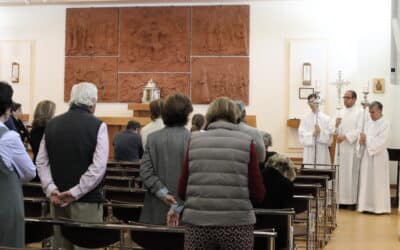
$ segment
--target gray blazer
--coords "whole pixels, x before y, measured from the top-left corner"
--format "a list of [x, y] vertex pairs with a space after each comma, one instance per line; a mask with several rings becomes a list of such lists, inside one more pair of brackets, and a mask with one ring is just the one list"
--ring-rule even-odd
[[177, 187], [180, 174], [190, 136], [190, 132], [184, 127], [166, 127], [162, 129], [151, 133], [148, 137], [144, 155], [143, 156], [143, 161], [140, 167], [140, 176], [147, 191], [145, 197], [144, 206], [141, 211], [140, 222], [153, 224], [166, 225], [166, 218], [169, 207], [161, 199], [156, 196], [157, 191], [166, 188], [171, 195], [177, 196]]
[[246, 124], [247, 123], [241, 122], [238, 125], [240, 131], [252, 137], [256, 144], [256, 147], [258, 158], [259, 163], [263, 163], [265, 160], [266, 153], [263, 138], [261, 132], [257, 129]]

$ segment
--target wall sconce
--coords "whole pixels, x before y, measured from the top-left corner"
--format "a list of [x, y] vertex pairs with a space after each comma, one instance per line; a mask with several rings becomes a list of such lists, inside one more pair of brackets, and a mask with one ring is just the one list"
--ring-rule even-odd
[[20, 67], [19, 63], [15, 62], [12, 63], [11, 76], [11, 82], [14, 83], [19, 83]]
[[312, 79], [312, 67], [310, 62], [304, 62], [303, 65], [303, 85], [311, 85]]

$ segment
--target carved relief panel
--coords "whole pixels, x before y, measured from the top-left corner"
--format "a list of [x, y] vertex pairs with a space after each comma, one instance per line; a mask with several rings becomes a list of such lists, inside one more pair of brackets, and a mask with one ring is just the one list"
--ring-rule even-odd
[[217, 97], [226, 96], [235, 99], [239, 99], [248, 104], [248, 96], [249, 88], [248, 90], [249, 72], [249, 59], [245, 57], [226, 57], [220, 58], [214, 57], [212, 58], [192, 58], [192, 77], [191, 81], [192, 87], [192, 102], [198, 104], [208, 104]]
[[66, 56], [72, 56], [90, 55], [105, 56], [118, 55], [118, 8], [73, 8], [67, 9], [66, 28]]
[[249, 6], [196, 6], [192, 7], [152, 7], [67, 9], [65, 76], [65, 86], [64, 99], [68, 102], [72, 85], [81, 81], [94, 82], [99, 87], [99, 102], [140, 102], [143, 88], [151, 77], [161, 89], [162, 97], [177, 91], [190, 95], [193, 103], [206, 104], [219, 96], [227, 96], [248, 102], [249, 58]]
[[120, 13], [120, 47], [119, 68], [120, 72], [189, 72], [189, 64], [190, 20], [190, 7], [149, 7], [147, 8], [121, 8]]
[[65, 74], [64, 101], [69, 101], [71, 88], [74, 84], [87, 81], [96, 84], [98, 91], [98, 102], [115, 102], [117, 99], [117, 57], [66, 57]]
[[192, 55], [240, 55], [247, 56], [249, 53], [249, 6], [206, 6], [202, 7], [193, 7], [192, 18]]

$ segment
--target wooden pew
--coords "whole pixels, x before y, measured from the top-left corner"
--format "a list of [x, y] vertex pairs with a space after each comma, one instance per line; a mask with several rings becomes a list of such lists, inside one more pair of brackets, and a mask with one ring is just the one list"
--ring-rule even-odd
[[136, 222], [140, 219], [139, 218], [143, 204], [144, 203], [125, 203], [117, 202], [113, 201], [115, 202], [108, 202], [103, 204], [104, 218], [107, 218], [107, 222], [115, 222], [115, 218], [116, 219], [121, 222], [126, 223]]
[[309, 175], [301, 175], [296, 177], [296, 178], [293, 183], [312, 184], [320, 184], [321, 186], [320, 191], [320, 195], [322, 203], [322, 211], [321, 218], [319, 215], [318, 220], [318, 224], [320, 225], [321, 229], [320, 231], [318, 228], [318, 232], [322, 234], [318, 237], [323, 239], [323, 243], [324, 245], [328, 242], [330, 235], [330, 231], [328, 227], [328, 222], [327, 218], [328, 214], [328, 205], [330, 196], [328, 194], [328, 187], [329, 177], [327, 176], [321, 176], [315, 175], [317, 176]]
[[32, 182], [27, 182], [29, 183], [24, 183], [22, 187], [24, 197], [38, 197], [36, 198], [46, 197], [42, 189], [41, 184], [42, 183]]
[[[307, 250], [316, 249], [317, 245], [316, 225], [315, 221], [317, 216], [315, 211], [312, 207], [312, 203], [316, 203], [316, 197], [312, 195], [294, 195], [294, 209], [296, 213], [295, 220], [294, 237], [298, 239], [304, 238], [306, 242], [306, 246], [305, 247]], [[301, 216], [304, 214], [306, 216]]]
[[146, 190], [145, 189], [137, 188], [133, 188], [113, 187], [105, 186], [103, 189], [105, 194], [105, 198], [109, 201], [114, 202], [122, 202], [143, 203]]
[[337, 169], [337, 166], [336, 169], [317, 169], [303, 168], [299, 169], [300, 175], [317, 175], [328, 176], [330, 181], [332, 182], [332, 186], [328, 188], [328, 192], [331, 200], [331, 204], [327, 204], [329, 205], [328, 224], [330, 225], [330, 229], [333, 231], [337, 226], [337, 219], [336, 219], [338, 203], [337, 200], [337, 177], [336, 179], [338, 167]]
[[256, 216], [256, 220], [255, 229], [258, 230], [269, 229], [273, 228], [277, 233], [277, 237], [275, 241], [277, 249], [286, 249], [290, 250], [294, 249], [294, 238], [293, 233], [294, 219], [295, 213], [294, 209], [264, 209], [256, 208], [255, 211]]
[[141, 162], [141, 160], [135, 161], [121, 161], [109, 160], [107, 164], [108, 167], [124, 167], [137, 168], [137, 170], [140, 166]]
[[[69, 220], [45, 218], [30, 218], [26, 217], [24, 221], [28, 224], [39, 224], [51, 226], [60, 224], [63, 235], [74, 244], [82, 247], [95, 248], [106, 247], [118, 242], [123, 242], [123, 231], [129, 231], [132, 238], [141, 244], [146, 245], [146, 249], [168, 250], [170, 249], [179, 250], [183, 248], [184, 235], [185, 231], [183, 227], [170, 227], [154, 225], [138, 224], [124, 224], [102, 223], [86, 223]], [[256, 249], [271, 250], [275, 249], [275, 239], [277, 234], [271, 230], [254, 230], [255, 243], [261, 247]]]

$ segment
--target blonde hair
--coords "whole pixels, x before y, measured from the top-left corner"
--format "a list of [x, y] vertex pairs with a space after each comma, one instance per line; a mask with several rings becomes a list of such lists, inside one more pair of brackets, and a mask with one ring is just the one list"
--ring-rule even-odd
[[289, 158], [281, 154], [277, 153], [270, 157], [267, 162], [266, 161], [265, 167], [270, 167], [274, 168], [280, 172], [281, 174], [287, 178], [292, 181], [296, 178], [296, 172], [294, 164]]
[[208, 109], [206, 116], [207, 126], [211, 123], [212, 123], [218, 120], [223, 120], [232, 123], [237, 123], [237, 114], [238, 114], [236, 105], [234, 103], [230, 98], [226, 97], [219, 97], [211, 103]]
[[46, 100], [39, 102], [36, 107], [34, 113], [34, 118], [32, 124], [33, 127], [41, 126], [45, 127], [47, 123], [54, 115], [56, 106], [54, 102], [49, 100]]

